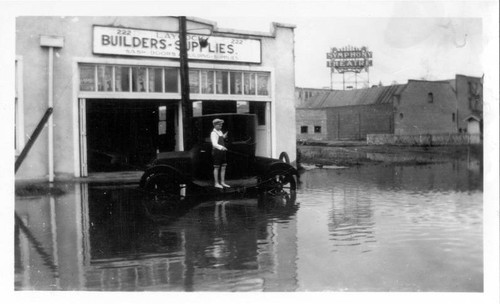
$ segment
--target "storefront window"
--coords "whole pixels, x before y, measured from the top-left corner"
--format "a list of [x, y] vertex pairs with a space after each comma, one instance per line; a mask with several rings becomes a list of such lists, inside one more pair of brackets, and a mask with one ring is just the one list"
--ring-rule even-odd
[[258, 90], [257, 94], [260, 95], [265, 95], [265, 96], [269, 95], [269, 75], [262, 74], [258, 74], [257, 77], [257, 82]]
[[162, 69], [160, 68], [150, 68], [148, 69], [149, 85], [149, 92], [162, 92]]
[[98, 86], [98, 91], [111, 91], [113, 90], [112, 85], [112, 74], [113, 68], [114, 67], [110, 66], [99, 65], [98, 67], [97, 65]]
[[199, 70], [190, 70], [189, 73], [189, 79], [190, 93], [200, 93], [200, 83]]
[[176, 68], [166, 68], [165, 71], [165, 92], [170, 93], [177, 93], [178, 91], [178, 73]]
[[216, 82], [216, 93], [219, 94], [228, 94], [228, 72], [217, 71], [215, 72]]
[[214, 92], [214, 71], [208, 71], [202, 70], [201, 73], [201, 77], [202, 93], [205, 94], [213, 94]]
[[80, 68], [80, 90], [83, 91], [95, 91], [96, 87], [95, 86], [95, 66], [93, 65], [81, 65]]
[[243, 94], [242, 93], [242, 73], [240, 72], [230, 72], [230, 94], [237, 95]]
[[128, 92], [130, 91], [130, 87], [129, 83], [130, 79], [130, 68], [128, 67], [124, 67], [116, 66], [115, 69], [115, 91], [118, 92]]
[[255, 80], [256, 74], [254, 73], [244, 73], [244, 94], [247, 95], [255, 95], [256, 90], [255, 89]]
[[133, 67], [132, 70], [132, 80], [133, 84], [132, 89], [133, 87], [133, 92], [146, 92], [146, 68], [140, 67]]
[[[132, 66], [81, 64], [79, 67], [80, 79], [80, 91], [91, 92], [122, 92], [179, 93], [180, 89], [179, 84], [179, 69], [174, 67], [154, 67]], [[190, 93], [197, 94], [242, 95], [257, 96], [269, 96], [269, 85], [270, 73], [257, 72], [251, 72], [191, 69], [189, 72], [189, 79]]]

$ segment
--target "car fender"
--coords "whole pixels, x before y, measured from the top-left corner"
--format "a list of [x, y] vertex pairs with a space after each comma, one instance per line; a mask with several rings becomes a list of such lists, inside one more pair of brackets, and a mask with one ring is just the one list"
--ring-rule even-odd
[[180, 176], [183, 181], [187, 183], [189, 182], [189, 178], [187, 176], [177, 169], [169, 165], [155, 165], [145, 170], [140, 180], [140, 187], [144, 189], [147, 179], [151, 176], [158, 173], [174, 172], [178, 175], [176, 176]]

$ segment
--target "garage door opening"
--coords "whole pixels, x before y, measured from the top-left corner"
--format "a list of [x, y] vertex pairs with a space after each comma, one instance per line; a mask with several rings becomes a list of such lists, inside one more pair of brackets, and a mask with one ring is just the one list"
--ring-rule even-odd
[[86, 133], [88, 173], [100, 172], [131, 171], [144, 170], [147, 164], [152, 161], [158, 152], [174, 151], [176, 146], [176, 124], [177, 101], [120, 100], [86, 99]]

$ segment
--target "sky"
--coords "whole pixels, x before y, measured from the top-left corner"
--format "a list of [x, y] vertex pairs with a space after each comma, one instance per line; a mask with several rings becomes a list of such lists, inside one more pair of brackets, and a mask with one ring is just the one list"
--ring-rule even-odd
[[[358, 86], [399, 83], [405, 83], [410, 79], [421, 79], [434, 80], [453, 79], [456, 73], [479, 77], [484, 73], [483, 19], [476, 17], [428, 17], [424, 15], [417, 17], [399, 17], [398, 7], [393, 7], [395, 17], [355, 17], [309, 16], [305, 15], [293, 16], [240, 17], [216, 16], [207, 19], [215, 21], [219, 27], [263, 31], [268, 32], [272, 21], [295, 25], [296, 85], [300, 87], [322, 88], [342, 86], [343, 76], [337, 73], [332, 75], [326, 65], [326, 54], [333, 47], [339, 48], [349, 45], [357, 47], [366, 46], [373, 54], [373, 64], [368, 73], [362, 73], [357, 76]], [[354, 82], [356, 75], [347, 73], [345, 77], [346, 82]]]
[[[343, 76], [335, 72], [332, 76], [326, 65], [326, 54], [333, 47], [343, 47], [349, 45], [357, 47], [366, 46], [373, 54], [373, 65], [368, 73], [362, 73], [357, 76], [359, 87], [382, 84], [405, 83], [410, 79], [440, 80], [453, 78], [458, 74], [480, 77], [488, 70], [489, 55], [484, 52], [495, 32], [491, 28], [498, 25], [498, 0], [488, 1], [445, 1], [441, 0], [427, 1], [369, 1], [365, 0], [337, 1], [274, 0], [196, 1], [127, 1], [74, 1], [56, 2], [52, 5], [44, 5], [48, 1], [29, 2], [17, 1], [25, 4], [17, 6], [10, 15], [77, 15], [184, 15], [206, 19], [217, 23], [218, 27], [269, 32], [272, 21], [295, 25], [295, 66], [296, 86], [318, 88], [338, 87], [342, 85]], [[345, 81], [353, 83], [356, 79], [354, 74], [345, 74]]]

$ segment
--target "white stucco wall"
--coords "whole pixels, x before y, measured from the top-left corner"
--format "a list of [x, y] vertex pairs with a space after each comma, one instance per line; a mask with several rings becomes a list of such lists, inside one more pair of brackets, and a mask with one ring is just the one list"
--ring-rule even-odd
[[[44, 35], [64, 37], [64, 47], [54, 51], [54, 168], [56, 179], [72, 178], [75, 174], [76, 155], [79, 148], [78, 129], [77, 95], [78, 89], [77, 74], [75, 70], [77, 58], [83, 58], [93, 60], [134, 60], [152, 63], [178, 62], [178, 59], [172, 59], [92, 54], [92, 37], [93, 25], [99, 25], [163, 31], [178, 31], [178, 18], [165, 17], [18, 17], [16, 21], [16, 55], [23, 60], [23, 67], [24, 129], [26, 142], [47, 108], [48, 82], [48, 49], [40, 47], [40, 36]], [[210, 62], [215, 68], [219, 65], [229, 65], [237, 69], [259, 68], [271, 71], [274, 86], [271, 87], [274, 124], [270, 126], [274, 143], [273, 156], [277, 156], [282, 151], [287, 151], [291, 160], [295, 160], [295, 118], [294, 95], [295, 82], [294, 77], [294, 37], [293, 26], [275, 24], [269, 33], [260, 33], [222, 29], [218, 29], [215, 23], [208, 21], [209, 26], [214, 26], [213, 35], [260, 39], [262, 44], [262, 64], [250, 64], [219, 62]], [[47, 129], [45, 128], [16, 175], [16, 179], [46, 179], [48, 174], [48, 148]]]

